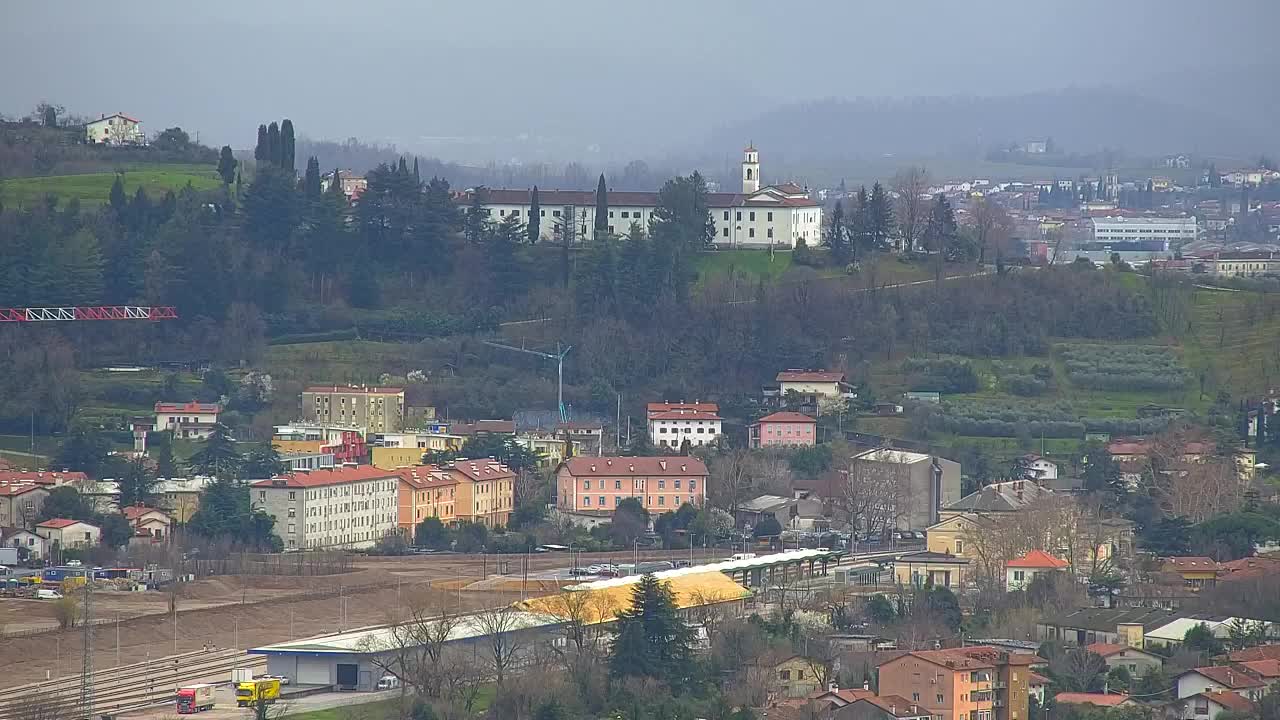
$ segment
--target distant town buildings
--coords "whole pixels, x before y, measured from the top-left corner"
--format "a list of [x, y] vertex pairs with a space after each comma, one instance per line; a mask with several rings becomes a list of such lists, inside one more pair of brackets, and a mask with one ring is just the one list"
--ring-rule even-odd
[[961, 468], [959, 463], [933, 455], [879, 447], [852, 456], [847, 481], [854, 488], [878, 488], [880, 496], [874, 502], [883, 508], [883, 521], [888, 528], [922, 530], [936, 523], [941, 509], [960, 499]]
[[1117, 216], [1092, 218], [1092, 240], [1097, 243], [1131, 243], [1135, 242], [1156, 243], [1160, 245], [1158, 252], [1167, 252], [1170, 248], [1195, 241], [1198, 237], [1198, 225], [1195, 217], [1137, 217]]

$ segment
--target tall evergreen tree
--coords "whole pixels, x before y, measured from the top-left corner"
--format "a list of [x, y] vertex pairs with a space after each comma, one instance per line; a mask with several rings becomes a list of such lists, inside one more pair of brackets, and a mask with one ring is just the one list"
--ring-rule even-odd
[[311, 156], [308, 160], [303, 183], [304, 193], [306, 197], [313, 200], [319, 198], [321, 194], [321, 180], [318, 159], [316, 156]]
[[538, 186], [534, 185], [531, 192], [530, 212], [528, 221], [526, 226], [528, 241], [530, 245], [536, 244], [540, 239], [540, 232], [541, 210]]
[[340, 176], [340, 171], [336, 166], [334, 172], [333, 170], [332, 179], [328, 191], [332, 195], [345, 197]]
[[610, 648], [609, 667], [611, 675], [618, 678], [635, 677], [647, 677], [664, 681], [673, 689], [678, 691], [686, 685], [692, 675], [692, 632], [680, 617], [671, 588], [650, 574], [642, 576], [632, 591], [631, 607], [619, 614], [613, 629], [613, 640]]
[[294, 126], [291, 120], [287, 118], [282, 121], [280, 128], [281, 156], [280, 164], [283, 168], [291, 173], [296, 173], [295, 136]]
[[608, 233], [608, 210], [607, 189], [605, 176], [602, 172], [599, 177], [595, 200], [594, 239], [598, 241]]
[[852, 258], [856, 261], [862, 253], [873, 250], [874, 246], [871, 239], [869, 215], [870, 211], [870, 202], [868, 193], [865, 186], [859, 187], [848, 222]]
[[260, 123], [257, 134], [257, 142], [255, 147], [254, 156], [256, 162], [260, 165], [269, 162], [270, 154], [268, 131], [267, 125]]
[[413, 174], [414, 180], [416, 184], [421, 185], [422, 181], [419, 169], [419, 159], [415, 154], [413, 165]]
[[267, 155], [266, 162], [276, 167], [282, 167], [283, 150], [279, 126], [276, 122], [272, 122], [268, 125], [267, 132]]
[[243, 459], [235, 447], [228, 428], [220, 423], [215, 425], [212, 432], [200, 448], [189, 458], [189, 465], [193, 472], [226, 481], [240, 480]]
[[477, 244], [483, 241], [487, 233], [490, 223], [485, 205], [488, 195], [488, 189], [483, 186], [476, 186], [471, 193], [471, 201], [465, 214], [464, 234], [467, 241], [473, 244]]
[[125, 215], [127, 208], [127, 197], [125, 193], [122, 173], [117, 173], [113, 182], [109, 195], [109, 205], [115, 213], [117, 219], [122, 221]]
[[229, 186], [236, 178], [236, 170], [238, 163], [229, 145], [225, 145], [221, 148], [217, 170], [225, 186]]
[[487, 268], [492, 278], [489, 296], [490, 305], [499, 305], [504, 300], [511, 300], [522, 298], [528, 290], [529, 280], [528, 269], [520, 246], [524, 238], [524, 230], [518, 218], [513, 215], [508, 215], [495, 225], [485, 241], [485, 255]]
[[867, 217], [869, 238], [873, 247], [878, 250], [887, 250], [890, 246], [890, 238], [893, 232], [894, 224], [892, 205], [882, 184], [876, 181], [873, 186], [868, 205]]
[[829, 249], [833, 260], [842, 265], [848, 263], [851, 255], [847, 223], [841, 201], [837, 201], [830, 217], [823, 239], [823, 244]]
[[577, 269], [575, 281], [576, 295], [580, 309], [591, 308], [601, 313], [608, 312], [614, 305], [616, 300], [618, 271], [617, 242], [614, 235], [606, 231], [591, 244]]

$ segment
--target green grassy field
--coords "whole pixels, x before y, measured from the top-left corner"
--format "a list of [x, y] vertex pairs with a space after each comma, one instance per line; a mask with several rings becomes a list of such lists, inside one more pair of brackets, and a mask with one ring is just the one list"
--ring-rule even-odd
[[[28, 205], [41, 201], [46, 195], [55, 195], [64, 202], [77, 197], [84, 206], [103, 204], [107, 202], [116, 174], [112, 172], [7, 179], [0, 182], [0, 197], [9, 206]], [[217, 189], [221, 181], [211, 166], [197, 165], [143, 165], [124, 170], [124, 183], [126, 194], [132, 196], [140, 186], [154, 199], [171, 190], [178, 191], [189, 184], [198, 191]]]
[[703, 253], [698, 257], [697, 270], [703, 282], [716, 277], [727, 277], [731, 271], [760, 277], [779, 278], [792, 266], [792, 254], [788, 252], [775, 252], [771, 260], [769, 251], [761, 250], [719, 250]]

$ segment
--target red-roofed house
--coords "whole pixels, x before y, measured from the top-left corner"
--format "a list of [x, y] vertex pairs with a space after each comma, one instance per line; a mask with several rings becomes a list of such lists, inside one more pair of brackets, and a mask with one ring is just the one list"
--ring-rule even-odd
[[1177, 697], [1181, 699], [1201, 693], [1230, 692], [1251, 700], [1257, 700], [1266, 688], [1266, 683], [1251, 671], [1237, 666], [1208, 666], [1187, 670], [1176, 677]]
[[1035, 576], [1039, 574], [1056, 572], [1064, 570], [1069, 566], [1068, 562], [1051, 555], [1041, 550], [1032, 550], [1020, 557], [1010, 560], [1006, 563], [1007, 585], [1007, 590], [1011, 592], [1024, 589], [1030, 585]]
[[0, 527], [0, 546], [18, 548], [19, 560], [28, 559], [38, 560], [45, 557], [45, 540], [40, 536], [26, 529], [11, 527]]
[[282, 539], [285, 548], [310, 549], [333, 547], [369, 548], [386, 534], [397, 530], [398, 497], [400, 478], [395, 473], [369, 465], [350, 464], [311, 471], [297, 471], [250, 483], [250, 497], [254, 507], [275, 517], [274, 533]]
[[1219, 567], [1217, 562], [1211, 558], [1200, 556], [1180, 556], [1164, 558], [1162, 565], [1162, 572], [1176, 574], [1181, 577], [1186, 584], [1195, 587], [1210, 585], [1216, 582]]
[[647, 416], [650, 440], [655, 447], [672, 448], [680, 448], [686, 440], [694, 448], [713, 444], [719, 439], [722, 431], [722, 419], [718, 413], [718, 406], [714, 403], [667, 403], [648, 403]]
[[801, 413], [788, 411], [779, 411], [761, 418], [749, 428], [749, 443], [752, 448], [774, 447], [814, 446], [816, 442], [816, 431], [817, 423], [815, 419]]
[[1087, 646], [1088, 651], [1103, 658], [1109, 668], [1122, 667], [1129, 672], [1130, 676], [1136, 678], [1145, 675], [1153, 670], [1161, 668], [1164, 661], [1158, 656], [1140, 649], [1120, 644], [1095, 643]]
[[1176, 716], [1184, 720], [1214, 720], [1221, 712], [1228, 711], [1244, 715], [1250, 715], [1256, 713], [1256, 705], [1251, 701], [1232, 692], [1202, 692], [1180, 700], [1172, 706], [1177, 712]]
[[56, 545], [63, 548], [96, 546], [100, 540], [100, 529], [90, 524], [72, 519], [60, 518], [55, 518], [37, 524], [35, 530], [36, 534], [45, 539], [49, 546]]
[[104, 115], [97, 120], [87, 122], [85, 126], [87, 144], [124, 145], [146, 145], [146, 138], [139, 120], [119, 113]]
[[192, 401], [188, 403], [175, 403], [157, 402], [154, 408], [155, 414], [154, 431], [159, 432], [172, 430], [175, 438], [192, 439], [205, 439], [212, 434], [222, 408], [218, 403], [203, 403]]
[[155, 508], [139, 505], [126, 507], [122, 511], [123, 515], [137, 533], [144, 533], [157, 541], [169, 536], [172, 522], [172, 518], [163, 511]]
[[[49, 495], [48, 486], [25, 480], [16, 480], [10, 481], [0, 480], [0, 527], [31, 527], [44, 501]], [[2, 473], [8, 475], [13, 473]]]
[[698, 506], [705, 504], [708, 469], [701, 459], [690, 457], [594, 457], [582, 456], [568, 459], [557, 468], [557, 504], [561, 510], [570, 512], [611, 514], [623, 498], [636, 497], [652, 514], [674, 510], [686, 502]]

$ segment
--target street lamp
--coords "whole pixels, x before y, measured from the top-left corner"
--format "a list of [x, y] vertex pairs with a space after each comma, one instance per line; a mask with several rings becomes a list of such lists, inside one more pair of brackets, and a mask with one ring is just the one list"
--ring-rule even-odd
[[639, 570], [638, 568], [639, 564], [638, 557], [638, 549], [639, 539], [637, 538], [633, 540], [633, 574], [638, 574]]

